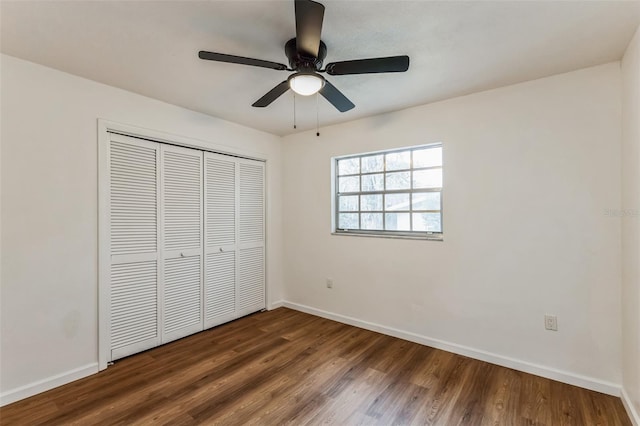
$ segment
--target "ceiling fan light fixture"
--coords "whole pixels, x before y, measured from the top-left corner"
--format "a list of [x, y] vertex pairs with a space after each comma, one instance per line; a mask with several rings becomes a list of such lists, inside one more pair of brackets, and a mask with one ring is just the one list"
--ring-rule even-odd
[[291, 75], [288, 79], [290, 88], [297, 94], [304, 96], [309, 96], [315, 94], [321, 90], [325, 83], [325, 78], [315, 73], [307, 73], [301, 72]]

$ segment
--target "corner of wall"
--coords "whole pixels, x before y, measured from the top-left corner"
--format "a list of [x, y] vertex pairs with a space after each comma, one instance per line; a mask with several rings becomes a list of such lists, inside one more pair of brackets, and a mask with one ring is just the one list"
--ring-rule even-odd
[[640, 339], [640, 266], [637, 261], [640, 256], [640, 109], [640, 28], [639, 26], [621, 61], [622, 86], [622, 117], [621, 122], [622, 138], [622, 166], [621, 175], [622, 189], [621, 222], [622, 244], [622, 281], [621, 285], [622, 315], [622, 388], [621, 395], [624, 406], [635, 425], [640, 425]]

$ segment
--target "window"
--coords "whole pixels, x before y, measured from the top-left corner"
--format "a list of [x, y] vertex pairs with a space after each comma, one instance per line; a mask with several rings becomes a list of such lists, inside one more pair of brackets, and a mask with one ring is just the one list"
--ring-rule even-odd
[[335, 190], [334, 217], [334, 232], [338, 234], [349, 234], [408, 237], [434, 239], [442, 239], [442, 144], [432, 144], [414, 147], [334, 158], [334, 186]]

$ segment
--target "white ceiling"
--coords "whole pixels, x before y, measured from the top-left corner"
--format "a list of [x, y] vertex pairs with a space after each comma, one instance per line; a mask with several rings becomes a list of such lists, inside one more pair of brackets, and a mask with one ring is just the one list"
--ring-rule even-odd
[[[266, 108], [252, 108], [251, 104], [288, 76], [288, 72], [231, 64], [202, 61], [196, 55], [200, 49], [286, 63], [283, 44], [295, 35], [293, 1], [4, 1], [0, 3], [1, 49], [4, 53], [214, 116], [280, 135], [293, 133], [293, 97], [290, 91]], [[343, 1], [323, 1], [326, 8], [322, 38], [329, 50], [325, 63], [351, 59], [408, 54], [411, 58], [410, 71], [403, 73], [328, 77], [357, 107], [346, 113], [339, 113], [321, 97], [319, 101], [319, 119], [322, 126], [551, 75], [620, 59], [640, 20], [640, 1], [549, 1], [454, 2], [450, 1]], [[297, 96], [298, 131], [314, 128], [316, 121], [316, 99]]]

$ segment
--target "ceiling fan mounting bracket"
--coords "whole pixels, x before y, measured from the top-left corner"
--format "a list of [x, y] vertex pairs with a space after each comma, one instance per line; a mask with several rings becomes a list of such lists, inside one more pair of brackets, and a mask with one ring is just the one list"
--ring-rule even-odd
[[297, 50], [296, 38], [291, 38], [285, 45], [285, 53], [288, 59], [291, 70], [298, 71], [319, 71], [327, 54], [327, 48], [324, 42], [320, 41], [318, 52], [318, 57], [306, 56]]

